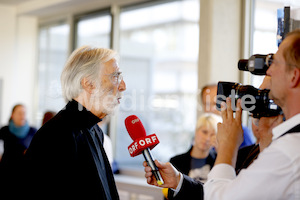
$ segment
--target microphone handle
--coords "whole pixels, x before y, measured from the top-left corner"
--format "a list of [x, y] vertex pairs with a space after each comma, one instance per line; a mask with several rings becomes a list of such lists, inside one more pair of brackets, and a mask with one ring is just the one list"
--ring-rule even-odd
[[152, 172], [154, 175], [157, 181], [158, 185], [160, 185], [164, 184], [164, 182], [159, 172], [158, 168], [154, 162], [154, 161], [153, 157], [149, 148], [145, 148], [147, 149], [143, 150], [143, 155], [149, 167], [151, 167], [152, 171]]

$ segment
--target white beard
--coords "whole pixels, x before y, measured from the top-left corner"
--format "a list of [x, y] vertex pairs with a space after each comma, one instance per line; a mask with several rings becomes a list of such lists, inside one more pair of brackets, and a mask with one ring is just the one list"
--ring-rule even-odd
[[113, 114], [115, 110], [119, 103], [118, 99], [121, 97], [121, 93], [113, 94], [113, 90], [106, 91], [104, 90], [99, 91], [101, 92], [92, 95], [91, 99], [93, 102], [93, 107], [97, 110], [108, 115], [111, 114]]

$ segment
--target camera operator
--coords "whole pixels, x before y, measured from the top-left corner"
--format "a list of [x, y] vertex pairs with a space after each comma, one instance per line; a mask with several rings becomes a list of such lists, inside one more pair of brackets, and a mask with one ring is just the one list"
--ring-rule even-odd
[[[256, 139], [256, 143], [239, 149], [237, 157], [236, 168], [236, 174], [238, 174], [241, 170], [246, 168], [258, 157], [259, 153], [263, 151], [265, 148], [269, 146], [272, 141], [272, 128], [277, 125], [283, 122], [283, 115], [275, 115], [277, 116], [272, 116], [257, 118], [252, 117], [252, 131]], [[261, 89], [270, 89], [270, 85], [271, 77], [269, 76], [265, 76], [262, 83], [259, 87]]]
[[[243, 135], [241, 123], [241, 99], [238, 100], [235, 118], [233, 115], [230, 98], [227, 98], [227, 107], [222, 103], [222, 113], [223, 123], [218, 123], [218, 132], [217, 136], [218, 144], [218, 153], [215, 165], [208, 176], [208, 180], [204, 186], [204, 191], [205, 199], [227, 199], [231, 200], [250, 199], [300, 199], [300, 133], [300, 106], [299, 102], [300, 96], [300, 30], [295, 30], [287, 35], [279, 47], [277, 52], [267, 73], [271, 77], [270, 88], [270, 96], [276, 104], [282, 108], [286, 121], [275, 127], [272, 131], [273, 135], [271, 143], [247, 169], [242, 170], [237, 177], [234, 168], [235, 168], [236, 158], [239, 146], [243, 140]], [[175, 189], [175, 199], [185, 199], [184, 197], [203, 199], [203, 189], [199, 182], [194, 182], [187, 177], [179, 173], [168, 163], [160, 163], [156, 161], [158, 167], [165, 182], [161, 187], [167, 187]], [[144, 163], [147, 181], [149, 184], [156, 185], [150, 169]]]
[[238, 145], [242, 139], [240, 124], [241, 114], [240, 110], [236, 112], [236, 116], [234, 119], [231, 107], [230, 100], [227, 104], [227, 109], [222, 110], [222, 115], [224, 123], [219, 125], [218, 138], [220, 152], [217, 157], [215, 166], [209, 175], [208, 180], [205, 186], [205, 198], [210, 199], [299, 199], [300, 195], [300, 173], [300, 157], [299, 153], [300, 149], [300, 131], [299, 127], [300, 117], [300, 106], [299, 102], [300, 94], [300, 29], [290, 33], [281, 44], [266, 74], [271, 77], [270, 86], [270, 96], [276, 104], [282, 108], [286, 121], [272, 130], [273, 135], [271, 144], [263, 151], [255, 162], [251, 166], [244, 170], [236, 177], [235, 173], [233, 169]]

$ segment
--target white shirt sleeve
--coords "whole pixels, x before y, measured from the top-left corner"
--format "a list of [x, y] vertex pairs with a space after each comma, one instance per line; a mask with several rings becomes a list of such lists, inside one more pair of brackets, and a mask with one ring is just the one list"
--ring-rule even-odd
[[[215, 199], [209, 197], [214, 197], [219, 196], [224, 194], [222, 193], [228, 192], [226, 191], [220, 192], [221, 188], [223, 190], [227, 190], [225, 189], [227, 185], [228, 184], [229, 184], [236, 178], [236, 174], [234, 168], [231, 166], [227, 164], [219, 164], [214, 166], [208, 175], [208, 179], [204, 186], [205, 199]], [[216, 191], [217, 189], [217, 193]]]
[[208, 180], [204, 185], [204, 199], [211, 200], [246, 200], [261, 199], [259, 200], [291, 199], [295, 198], [295, 191], [300, 191], [299, 172], [297, 176], [298, 166], [289, 155], [281, 151], [281, 148], [266, 148], [252, 164], [247, 169], [241, 170], [238, 176], [235, 175], [235, 171], [232, 166], [225, 164], [219, 164], [213, 167], [208, 176]]

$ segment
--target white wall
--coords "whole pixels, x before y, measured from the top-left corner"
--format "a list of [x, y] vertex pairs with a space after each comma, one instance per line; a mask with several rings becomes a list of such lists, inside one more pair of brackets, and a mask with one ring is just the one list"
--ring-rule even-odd
[[11, 98], [8, 98], [12, 93], [10, 86], [13, 82], [12, 80], [14, 69], [14, 54], [16, 42], [15, 43], [16, 21], [16, 10], [11, 7], [6, 7], [0, 6], [0, 36], [1, 40], [0, 51], [0, 63], [1, 61], [0, 70], [0, 77], [3, 81], [1, 99], [2, 104], [1, 107], [1, 126], [8, 122], [7, 121], [9, 117], [8, 113], [11, 108], [12, 104], [11, 102]]
[[34, 94], [34, 88], [36, 80], [35, 70], [37, 39], [37, 18], [31, 17], [17, 16], [15, 7], [4, 6], [0, 6], [0, 36], [1, 40], [0, 51], [0, 79], [2, 79], [2, 92], [1, 101], [2, 105], [0, 105], [1, 111], [0, 110], [1, 118], [0, 125], [2, 126], [7, 124], [13, 106], [17, 103], [22, 103], [26, 105], [28, 112], [28, 118], [30, 124], [34, 122], [34, 105], [35, 101]]
[[212, 12], [214, 16], [212, 23], [212, 39], [211, 64], [211, 77], [213, 80], [224, 81], [239, 82], [239, 71], [237, 65], [239, 60], [241, 56], [241, 21], [242, 17], [241, 12], [241, 0], [214, 0]]
[[[242, 33], [241, 29], [243, 16], [241, 11], [242, 7], [242, 0], [200, 0], [200, 18], [199, 25], [200, 29], [199, 44], [199, 57], [198, 80], [199, 93], [204, 85], [209, 84], [216, 83], [220, 81], [239, 82], [239, 75], [240, 73], [237, 67], [237, 64], [242, 55], [241, 49]], [[201, 105], [200, 95], [198, 95], [199, 105]], [[203, 113], [199, 110], [198, 116]]]
[[234, 82], [239, 81], [239, 71], [237, 67], [237, 63], [241, 56], [241, 24], [242, 14], [241, 12], [242, 4], [240, 0], [200, 0], [200, 37], [199, 60], [199, 88], [201, 89], [203, 85], [210, 83], [216, 83], [219, 81], [230, 81]]

